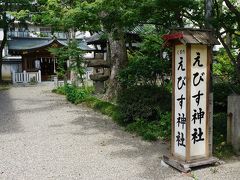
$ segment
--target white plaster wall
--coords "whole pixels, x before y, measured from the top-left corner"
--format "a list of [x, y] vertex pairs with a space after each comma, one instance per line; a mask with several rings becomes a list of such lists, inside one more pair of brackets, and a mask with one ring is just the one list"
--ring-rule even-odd
[[11, 74], [13, 71], [16, 72], [22, 72], [22, 69], [21, 64], [3, 64], [2, 67], [2, 72], [3, 80], [11, 81]]

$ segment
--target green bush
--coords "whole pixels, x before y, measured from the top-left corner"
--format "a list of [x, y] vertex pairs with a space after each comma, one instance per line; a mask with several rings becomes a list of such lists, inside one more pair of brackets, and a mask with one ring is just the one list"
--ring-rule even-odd
[[240, 85], [236, 84], [232, 84], [224, 82], [220, 82], [222, 83], [216, 83], [213, 85], [214, 99], [213, 97], [214, 105], [214, 112], [227, 112], [227, 100], [228, 96], [234, 93], [240, 94]]
[[129, 124], [126, 126], [126, 130], [130, 132], [133, 132], [143, 137], [144, 140], [148, 140], [153, 141], [160, 139], [170, 139], [171, 133], [171, 115], [168, 111], [167, 113], [162, 114], [160, 119], [157, 121], [148, 122], [144, 120], [140, 119], [138, 119], [134, 122]]
[[6, 90], [10, 89], [11, 86], [7, 84], [0, 84], [0, 91]]
[[65, 86], [59, 86], [59, 87], [52, 90], [53, 93], [61, 94], [62, 95], [66, 95], [65, 89], [66, 90]]
[[214, 153], [217, 157], [222, 158], [227, 158], [233, 155], [234, 154], [233, 151], [232, 146], [227, 144], [227, 114], [225, 113], [218, 113], [213, 115], [213, 139]]
[[91, 87], [77, 87], [68, 85], [67, 87], [66, 85], [66, 94], [67, 100], [73, 103], [77, 104], [82, 102], [86, 100], [85, 99], [93, 93], [93, 88]]
[[158, 85], [162, 85], [168, 81], [165, 77], [170, 76], [171, 72], [171, 61], [166, 57], [164, 58], [162, 54], [163, 51], [167, 53], [168, 49], [163, 49], [163, 40], [161, 37], [165, 32], [158, 31], [154, 28], [150, 26], [146, 27], [145, 27], [140, 35], [142, 39], [141, 43], [138, 50], [129, 53], [129, 61], [128, 66], [121, 70], [118, 75], [118, 79], [122, 87], [129, 87], [141, 85], [152, 85], [150, 86]]
[[94, 90], [93, 87], [78, 87], [70, 85], [63, 85], [65, 86], [58, 87], [58, 88], [53, 90], [54, 94], [55, 93], [66, 95], [67, 100], [71, 102], [72, 103], [77, 104], [82, 102], [93, 93]]
[[170, 111], [171, 107], [171, 97], [170, 92], [166, 90], [164, 91], [160, 88], [156, 86], [136, 86], [130, 88], [121, 90], [118, 95], [117, 100], [118, 107], [121, 118], [124, 123], [129, 123], [133, 122], [137, 119], [143, 119], [147, 121], [151, 121], [158, 120], [160, 117], [161, 112], [163, 112]]
[[103, 101], [93, 96], [91, 96], [87, 97], [84, 101], [84, 104], [88, 105], [87, 106], [99, 111], [104, 114], [109, 116], [113, 118], [115, 117], [115, 114], [117, 114], [117, 109], [116, 105], [113, 104], [109, 102]]
[[219, 142], [218, 139], [221, 135], [222, 136], [225, 138], [226, 141], [227, 133], [227, 113], [217, 113], [213, 115], [213, 138], [214, 142], [218, 143]]

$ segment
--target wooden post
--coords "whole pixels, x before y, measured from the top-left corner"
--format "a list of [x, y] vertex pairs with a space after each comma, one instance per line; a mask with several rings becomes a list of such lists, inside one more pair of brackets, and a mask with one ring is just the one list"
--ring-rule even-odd
[[57, 59], [53, 58], [54, 64], [54, 73], [56, 73], [56, 60]]
[[27, 79], [27, 74], [25, 70], [23, 72], [23, 83], [27, 83], [28, 82]]
[[41, 70], [38, 71], [38, 75], [39, 77], [38, 82], [41, 83]]

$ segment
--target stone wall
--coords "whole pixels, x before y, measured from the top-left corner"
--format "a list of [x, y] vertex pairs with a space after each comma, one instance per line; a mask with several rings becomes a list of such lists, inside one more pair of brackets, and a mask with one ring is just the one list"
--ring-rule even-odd
[[228, 133], [227, 135], [228, 143], [232, 144], [233, 147], [235, 152], [238, 154], [240, 154], [240, 96], [238, 95], [232, 95], [228, 97]]

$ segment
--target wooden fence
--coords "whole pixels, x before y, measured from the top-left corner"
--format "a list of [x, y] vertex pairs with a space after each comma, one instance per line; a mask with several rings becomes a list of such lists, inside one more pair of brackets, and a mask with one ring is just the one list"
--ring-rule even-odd
[[41, 83], [41, 72], [40, 70], [37, 72], [28, 72], [24, 71], [21, 73], [12, 72], [12, 81], [14, 84], [17, 83], [27, 83], [34, 82]]

